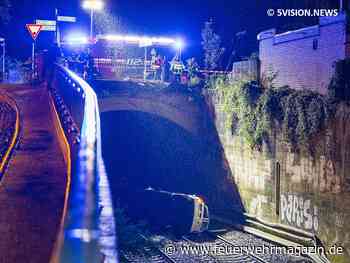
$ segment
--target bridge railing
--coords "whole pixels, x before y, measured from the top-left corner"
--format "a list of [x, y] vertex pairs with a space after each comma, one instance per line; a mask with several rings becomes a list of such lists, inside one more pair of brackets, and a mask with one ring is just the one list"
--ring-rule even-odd
[[75, 263], [80, 262], [117, 262], [117, 252], [113, 210], [110, 196], [109, 187], [101, 152], [100, 122], [98, 104], [96, 95], [90, 86], [76, 74], [64, 67], [57, 65], [49, 85], [53, 107], [59, 120], [60, 127], [64, 134], [64, 139], [69, 150], [65, 157], [68, 168], [68, 179], [65, 204], [60, 231], [52, 257], [51, 262]]

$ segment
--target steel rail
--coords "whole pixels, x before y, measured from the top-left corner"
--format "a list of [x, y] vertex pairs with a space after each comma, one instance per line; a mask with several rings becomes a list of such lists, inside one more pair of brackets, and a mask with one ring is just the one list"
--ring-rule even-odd
[[[251, 252], [247, 251], [246, 254], [255, 260], [259, 261], [257, 262], [265, 263], [269, 263], [269, 262], [259, 257], [260, 256], [255, 255]], [[232, 246], [236, 246], [237, 245], [232, 242], [220, 236], [213, 233], [208, 232], [212, 235], [216, 237], [214, 238], [216, 238]]]
[[[257, 235], [246, 230], [247, 229], [243, 226], [232, 225], [221, 221], [216, 219], [213, 220], [221, 224], [225, 224], [231, 228], [241, 232], [244, 233], [258, 237], [266, 241], [271, 242], [275, 244], [277, 244], [283, 247], [287, 247], [287, 245], [280, 243], [277, 241], [273, 241], [267, 238], [263, 235]], [[311, 254], [307, 253], [308, 254], [303, 254], [301, 255], [308, 258], [311, 260], [316, 263], [330, 263], [327, 259], [321, 256], [317, 257], [316, 257]], [[271, 227], [281, 228], [285, 226], [278, 224], [269, 224], [270, 226]], [[305, 236], [304, 237], [304, 238], [308, 235], [310, 235], [306, 232], [301, 231], [297, 230], [295, 230], [293, 231], [298, 231]], [[264, 222], [264, 224], [268, 224], [269, 223]]]
[[155, 244], [142, 234], [139, 234], [141, 238], [142, 238], [159, 252], [159, 254], [161, 254], [166, 260], [167, 261], [171, 263], [177, 263], [177, 261], [176, 261], [170, 257], [159, 248], [160, 247], [155, 245]]

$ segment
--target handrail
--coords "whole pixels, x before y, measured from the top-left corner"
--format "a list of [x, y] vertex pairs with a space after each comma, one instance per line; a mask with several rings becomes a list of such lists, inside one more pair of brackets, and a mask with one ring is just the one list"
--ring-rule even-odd
[[57, 245], [51, 261], [68, 263], [85, 262], [91, 263], [109, 261], [117, 262], [117, 253], [113, 211], [108, 182], [102, 158], [101, 149], [100, 121], [97, 97], [93, 90], [84, 80], [68, 69], [57, 65], [51, 86], [54, 96], [60, 102], [57, 106], [60, 120], [67, 136], [71, 148], [72, 164], [71, 182], [67, 208], [64, 219], [64, 224], [60, 232]]

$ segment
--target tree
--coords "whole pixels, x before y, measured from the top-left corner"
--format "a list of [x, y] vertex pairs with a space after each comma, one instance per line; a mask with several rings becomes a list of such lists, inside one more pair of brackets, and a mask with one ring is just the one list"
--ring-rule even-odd
[[[104, 11], [105, 12], [96, 13], [96, 15], [94, 21], [94, 28], [95, 32], [97, 35], [102, 34], [100, 35], [107, 34], [113, 34], [120, 33], [124, 30], [123, 29], [120, 17], [116, 16], [111, 13]], [[107, 42], [105, 48], [109, 57], [116, 58], [123, 50], [123, 44], [119, 43]]]
[[108, 34], [117, 33], [122, 31], [122, 26], [120, 17], [119, 17], [107, 12], [100, 12], [102, 13], [97, 13], [94, 21], [94, 25], [96, 34]]
[[204, 60], [205, 68], [209, 70], [213, 70], [217, 69], [219, 61], [225, 50], [225, 49], [221, 47], [221, 38], [214, 30], [214, 24], [213, 20], [209, 20], [211, 21], [206, 22], [203, 29], [202, 30], [202, 44], [204, 52]]
[[1, 0], [0, 5], [0, 23], [1, 23], [5, 24], [9, 22], [10, 18], [10, 9], [11, 5], [9, 0]]

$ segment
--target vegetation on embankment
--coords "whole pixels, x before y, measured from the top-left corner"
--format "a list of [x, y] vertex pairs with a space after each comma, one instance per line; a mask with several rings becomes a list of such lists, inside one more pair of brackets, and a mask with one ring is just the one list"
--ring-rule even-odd
[[289, 144], [292, 152], [301, 152], [306, 151], [311, 154], [315, 153], [315, 148], [314, 140], [315, 136], [325, 131], [329, 124], [335, 117], [337, 109], [342, 105], [347, 105], [350, 101], [350, 81], [347, 72], [350, 72], [350, 60], [344, 60], [337, 63], [334, 76], [329, 86], [329, 91], [327, 95], [323, 95], [309, 90], [295, 90], [288, 87], [274, 87], [270, 85], [259, 84], [255, 82], [241, 81], [231, 81], [222, 79], [218, 79], [210, 85], [220, 97], [224, 112], [228, 116], [226, 124], [227, 128], [231, 129], [232, 133], [244, 138], [245, 142], [253, 149], [261, 149], [264, 143], [269, 144], [270, 138], [277, 132], [282, 135], [282, 140]]

